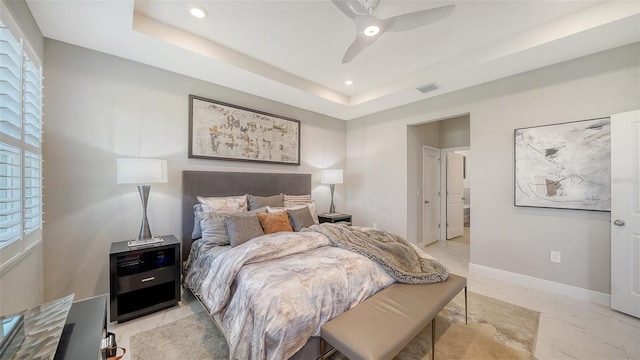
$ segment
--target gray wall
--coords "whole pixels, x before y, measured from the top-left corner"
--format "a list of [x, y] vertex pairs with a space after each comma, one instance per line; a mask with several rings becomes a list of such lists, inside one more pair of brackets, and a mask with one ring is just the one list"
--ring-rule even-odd
[[[464, 114], [471, 114], [471, 148], [473, 152], [470, 175], [473, 180], [473, 194], [471, 263], [610, 294], [610, 258], [609, 213], [567, 210], [517, 208], [513, 206], [513, 130], [517, 128], [603, 117], [640, 108], [640, 47], [637, 43], [630, 45], [555, 65], [353, 120], [347, 123], [347, 144], [348, 177], [359, 180], [348, 186], [348, 209], [357, 223], [378, 223], [380, 227], [407, 237], [407, 219], [416, 215], [410, 213], [409, 198], [417, 193], [408, 190], [408, 180], [419, 176], [409, 164], [407, 126]], [[562, 264], [549, 263], [549, 250], [562, 250]]]
[[[108, 253], [111, 242], [127, 240], [138, 235], [141, 219], [141, 204], [135, 185], [116, 185], [115, 163], [118, 157], [150, 157], [168, 159], [169, 183], [152, 185], [149, 201], [148, 213], [151, 230], [156, 235], [181, 233], [181, 171], [185, 169], [264, 172], [312, 173], [312, 197], [316, 200], [318, 212], [327, 212], [331, 196], [328, 186], [319, 184], [320, 169], [326, 167], [345, 168], [346, 124], [342, 121], [198, 80], [90, 50], [47, 39], [45, 43], [45, 58], [44, 195], [44, 240], [45, 298], [50, 299], [74, 292], [77, 299], [108, 292]], [[301, 120], [301, 166], [279, 165], [193, 159], [187, 159], [188, 135], [188, 93]], [[345, 185], [337, 185], [335, 195], [336, 208], [345, 209]]]
[[[21, 261], [0, 273], [0, 315], [14, 313], [41, 304], [43, 300], [43, 246], [41, 242], [33, 248]], [[9, 1], [1, 0], [6, 7], [37, 55], [43, 60], [43, 47], [44, 39], [27, 6], [24, 1]]]

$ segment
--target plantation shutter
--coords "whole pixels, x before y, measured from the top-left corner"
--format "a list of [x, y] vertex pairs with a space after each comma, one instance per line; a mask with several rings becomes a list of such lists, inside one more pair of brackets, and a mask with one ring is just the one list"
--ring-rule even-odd
[[41, 138], [41, 113], [42, 115], [41, 107], [42, 103], [41, 100], [42, 78], [41, 71], [25, 54], [24, 61], [24, 83], [23, 87], [24, 93], [24, 103], [23, 107], [24, 115], [24, 141], [28, 144], [40, 148]]
[[17, 261], [42, 238], [42, 157], [41, 152], [42, 130], [42, 68], [33, 60], [38, 60], [37, 56], [30, 58], [33, 53], [28, 45], [19, 37], [20, 33], [12, 19], [5, 13], [0, 22], [0, 273], [11, 264]]
[[0, 247], [10, 242], [20, 239], [21, 234], [20, 229], [20, 216], [21, 208], [20, 204], [21, 190], [21, 178], [20, 149], [0, 142]]
[[0, 248], [21, 238], [21, 231], [21, 152], [19, 147], [9, 145], [8, 142], [16, 144], [21, 138], [22, 112], [21, 100], [22, 94], [22, 45], [1, 22], [0, 24], [0, 140]]

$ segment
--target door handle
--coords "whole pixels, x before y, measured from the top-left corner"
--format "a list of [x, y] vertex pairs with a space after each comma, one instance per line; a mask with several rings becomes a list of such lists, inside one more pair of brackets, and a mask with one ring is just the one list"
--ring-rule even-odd
[[613, 220], [613, 224], [617, 226], [624, 226], [626, 224], [624, 220], [616, 219], [614, 222]]
[[429, 204], [429, 201], [427, 200], [424, 201], [425, 204]]

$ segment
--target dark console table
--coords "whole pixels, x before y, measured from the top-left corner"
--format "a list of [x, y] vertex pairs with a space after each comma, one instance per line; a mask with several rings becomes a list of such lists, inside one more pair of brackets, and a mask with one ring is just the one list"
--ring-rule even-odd
[[79, 301], [73, 303], [69, 312], [57, 349], [54, 360], [104, 359], [104, 353], [101, 349], [102, 339], [106, 337], [107, 329], [107, 295], [101, 295], [96, 297]]

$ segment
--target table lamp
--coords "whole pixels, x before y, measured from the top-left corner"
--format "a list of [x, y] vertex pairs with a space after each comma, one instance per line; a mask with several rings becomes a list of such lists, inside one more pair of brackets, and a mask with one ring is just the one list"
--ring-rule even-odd
[[128, 245], [131, 247], [152, 244], [162, 242], [162, 238], [153, 238], [150, 229], [147, 217], [147, 205], [150, 188], [152, 183], [167, 183], [167, 160], [136, 158], [122, 158], [117, 160], [117, 184], [136, 184], [141, 198], [143, 210], [143, 215], [141, 227], [137, 240], [130, 240]]
[[343, 184], [343, 170], [340, 169], [336, 170], [332, 170], [326, 169], [328, 170], [321, 170], [321, 184], [330, 184], [331, 198], [331, 203], [329, 213], [331, 214], [335, 214], [334, 198], [334, 194], [335, 184]]

